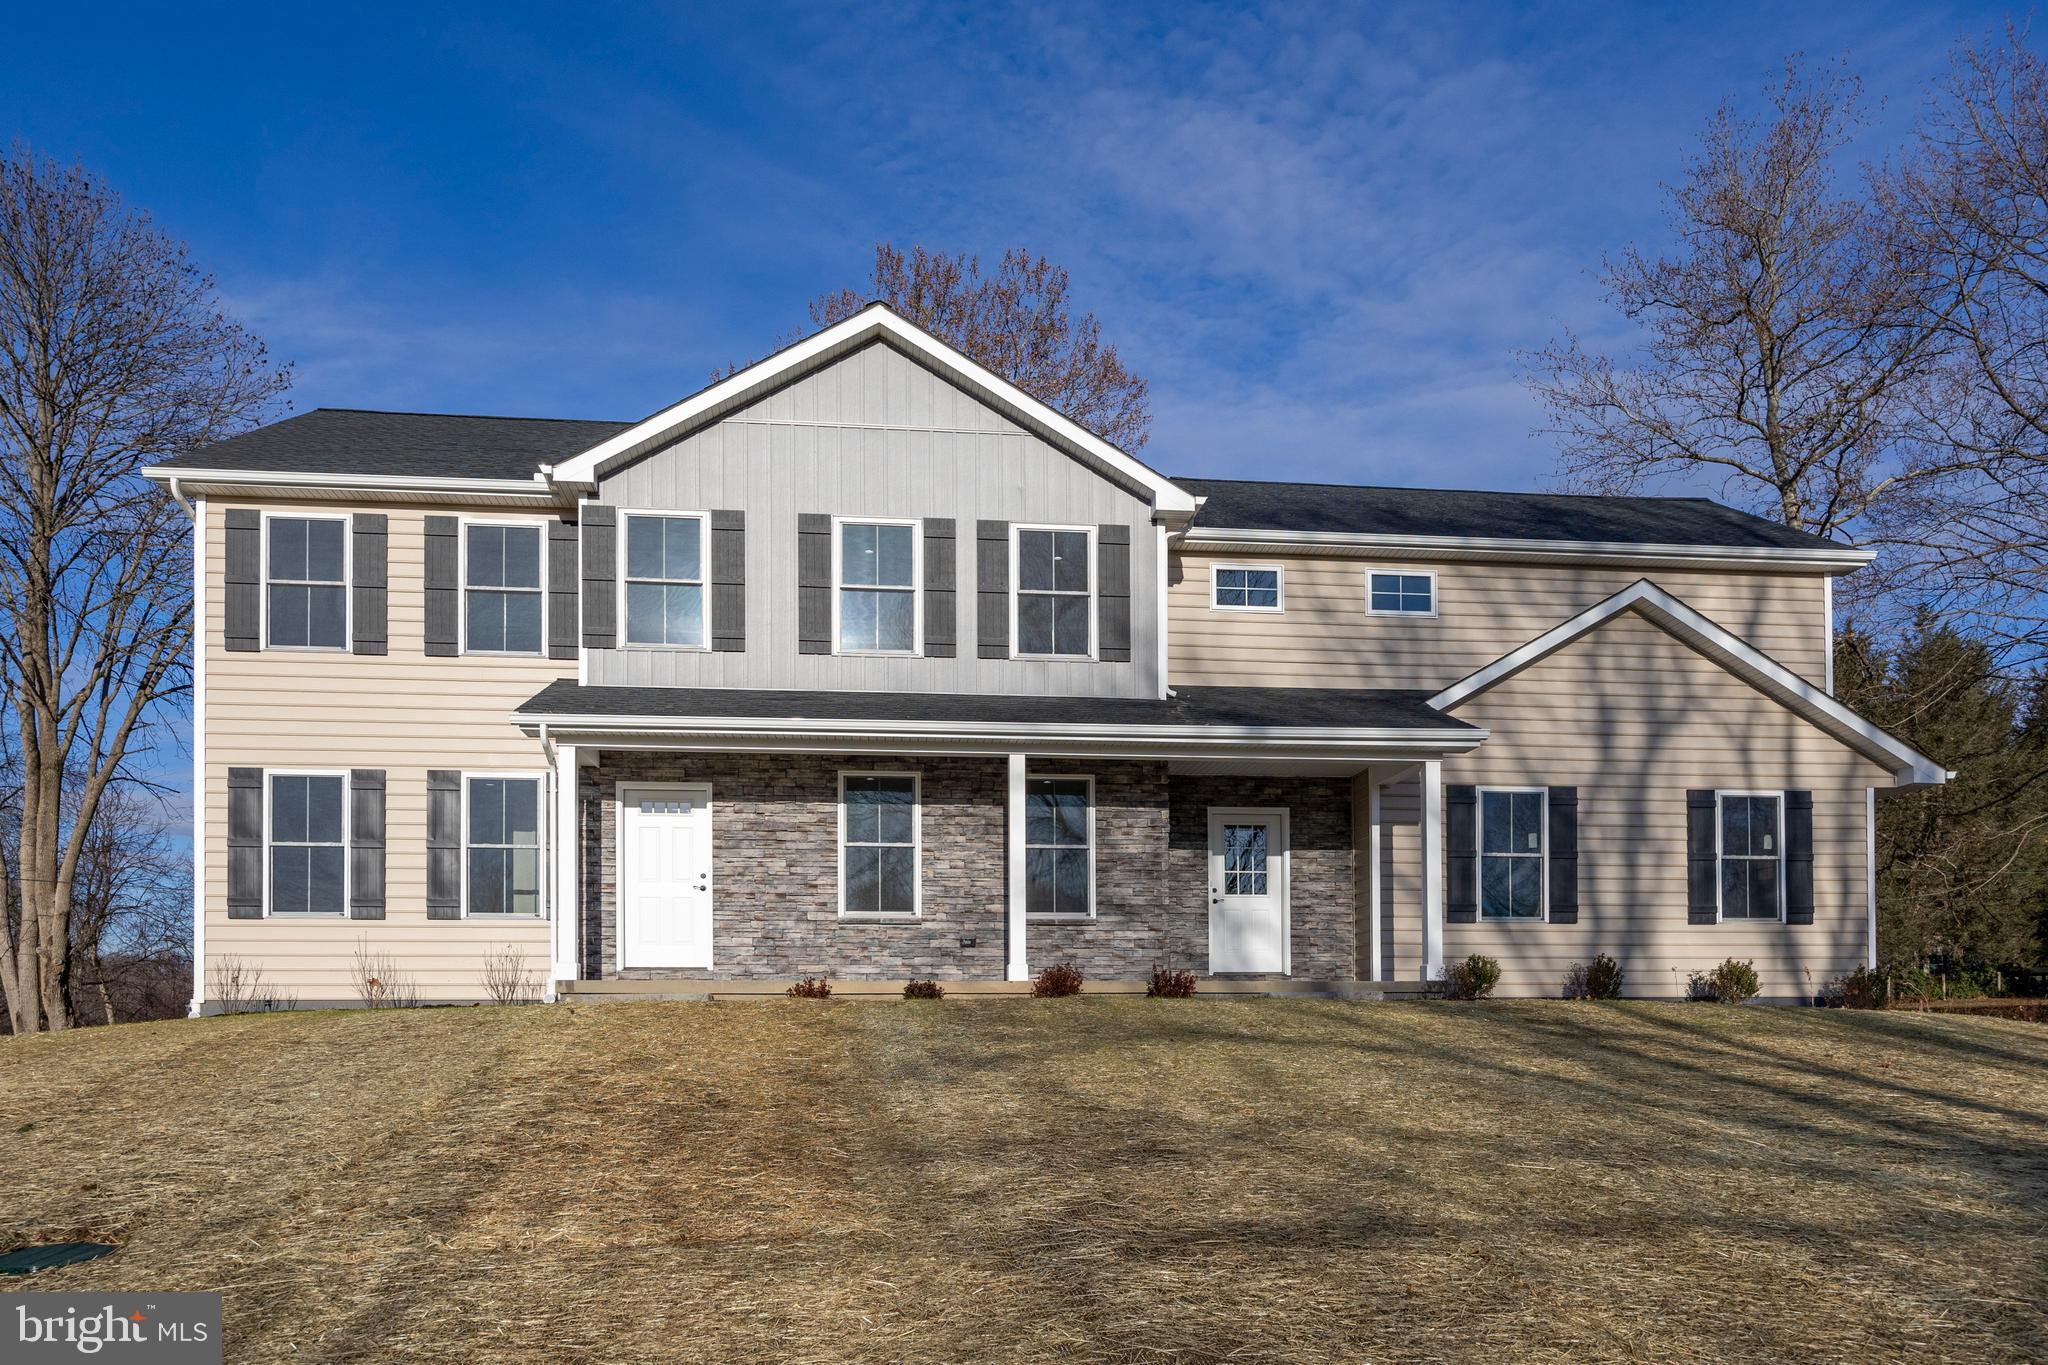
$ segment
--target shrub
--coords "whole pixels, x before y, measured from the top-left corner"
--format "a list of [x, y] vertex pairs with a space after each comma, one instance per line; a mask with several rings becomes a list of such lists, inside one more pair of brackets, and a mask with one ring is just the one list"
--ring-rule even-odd
[[1759, 980], [1752, 961], [1740, 961], [1730, 958], [1707, 972], [1692, 974], [1689, 983], [1689, 999], [1737, 1005], [1756, 996], [1760, 990]]
[[1845, 974], [1830, 985], [1824, 994], [1827, 1004], [1854, 1009], [1881, 1009], [1888, 1001], [1887, 974], [1877, 969], [1863, 968]]
[[831, 996], [832, 990], [828, 977], [806, 977], [788, 987], [786, 993], [790, 997], [795, 998], [821, 1000], [827, 999]]
[[1564, 996], [1568, 999], [1613, 1000], [1621, 997], [1624, 973], [1618, 961], [1610, 955], [1602, 953], [1589, 964], [1574, 964], [1569, 970], [1565, 979]]
[[914, 979], [907, 982], [903, 991], [903, 997], [907, 1000], [942, 1000], [945, 993], [944, 988], [937, 981], [928, 979]]
[[1458, 1000], [1480, 1000], [1490, 995], [1500, 979], [1500, 967], [1496, 959], [1474, 953], [1462, 962], [1451, 965], [1445, 972], [1445, 989], [1450, 998]]
[[410, 975], [399, 968], [395, 960], [387, 954], [370, 952], [367, 937], [358, 940], [354, 956], [354, 973], [356, 990], [363, 1007], [370, 1009], [415, 1007], [418, 1003], [418, 992]]
[[509, 945], [504, 945], [486, 955], [482, 976], [486, 992], [494, 1003], [502, 1005], [537, 1003], [541, 993], [539, 974], [529, 967], [523, 953]]
[[1192, 972], [1171, 970], [1162, 965], [1154, 965], [1146, 994], [1150, 998], [1187, 999], [1196, 994], [1196, 977]]
[[1032, 995], [1039, 998], [1052, 998], [1079, 995], [1085, 978], [1080, 968], [1072, 962], [1065, 962], [1048, 967], [1041, 972], [1034, 983]]

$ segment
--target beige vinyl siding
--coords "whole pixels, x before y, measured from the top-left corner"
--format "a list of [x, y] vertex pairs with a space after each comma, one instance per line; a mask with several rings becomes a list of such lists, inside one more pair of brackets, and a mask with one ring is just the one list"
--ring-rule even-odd
[[[1656, 569], [1623, 565], [1421, 561], [1385, 567], [1438, 574], [1436, 617], [1373, 616], [1366, 609], [1367, 563], [1356, 559], [1182, 555], [1179, 580], [1169, 589], [1169, 676], [1175, 685], [1442, 688], [1642, 578], [1648, 578], [1815, 684], [1825, 686], [1830, 635], [1824, 577], [1818, 574]], [[1211, 564], [1279, 563], [1285, 572], [1283, 612], [1218, 611], [1211, 606]]]
[[1421, 783], [1417, 774], [1384, 784], [1381, 797], [1381, 980], [1414, 982], [1423, 979], [1421, 820]]
[[[231, 956], [262, 975], [263, 983], [305, 1004], [357, 1000], [353, 958], [359, 945], [390, 958], [426, 1001], [479, 998], [485, 955], [507, 946], [521, 953], [537, 982], [550, 970], [549, 925], [545, 920], [429, 920], [425, 912], [427, 770], [546, 772], [542, 750], [510, 724], [511, 711], [551, 681], [576, 675], [574, 662], [485, 656], [427, 657], [424, 653], [424, 508], [362, 507], [388, 516], [388, 655], [298, 651], [228, 652], [223, 647], [226, 506], [258, 506], [270, 513], [335, 514], [335, 505], [206, 501], [206, 866], [205, 871], [207, 998], [216, 999], [220, 960]], [[386, 774], [386, 916], [383, 920], [227, 918], [227, 772], [230, 767], [277, 769], [383, 769]], [[436, 507], [435, 513], [545, 522], [532, 515]]]
[[[1623, 613], [1537, 664], [1454, 709], [1458, 718], [1489, 729], [1492, 737], [1476, 751], [1443, 762], [1444, 783], [1486, 786], [1573, 786], [1578, 789], [1580, 910], [1577, 924], [1483, 922], [1446, 925], [1445, 961], [1481, 952], [1501, 961], [1503, 995], [1556, 996], [1568, 968], [1605, 950], [1622, 961], [1629, 996], [1682, 995], [1688, 974], [1730, 957], [1753, 960], [1768, 997], [1802, 996], [1865, 960], [1867, 911], [1866, 788], [1889, 786], [1890, 774], [1634, 613]], [[1812, 925], [1741, 921], [1698, 927], [1687, 923], [1686, 794], [1690, 788], [1761, 790], [1809, 789], [1813, 792], [1815, 917]]]

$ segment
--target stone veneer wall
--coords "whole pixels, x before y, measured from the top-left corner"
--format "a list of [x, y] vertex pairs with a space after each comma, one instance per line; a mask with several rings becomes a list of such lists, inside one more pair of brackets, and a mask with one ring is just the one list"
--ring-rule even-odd
[[1355, 978], [1356, 920], [1349, 778], [1202, 776], [1177, 776], [1170, 779], [1171, 843], [1167, 883], [1176, 899], [1176, 917], [1200, 924], [1195, 971], [1206, 970], [1208, 883], [1208, 812], [1211, 807], [1286, 807], [1289, 811], [1291, 950], [1291, 977], [1307, 980], [1347, 980]]
[[[1003, 759], [832, 755], [680, 754], [604, 751], [597, 766], [581, 769], [584, 915], [580, 929], [586, 977], [784, 977], [1001, 979], [1005, 968], [1004, 765]], [[1293, 974], [1308, 979], [1348, 979], [1354, 947], [1347, 781], [1168, 776], [1163, 763], [1044, 761], [1033, 773], [1088, 773], [1096, 778], [1096, 919], [1085, 922], [1031, 921], [1026, 932], [1031, 969], [1071, 959], [1092, 979], [1144, 978], [1158, 963], [1207, 970], [1207, 810], [1210, 805], [1289, 806], [1293, 853]], [[712, 971], [619, 971], [616, 956], [617, 782], [704, 781], [713, 785], [715, 882]], [[837, 778], [840, 771], [914, 771], [921, 774], [923, 918], [913, 921], [844, 921], [838, 917]]]

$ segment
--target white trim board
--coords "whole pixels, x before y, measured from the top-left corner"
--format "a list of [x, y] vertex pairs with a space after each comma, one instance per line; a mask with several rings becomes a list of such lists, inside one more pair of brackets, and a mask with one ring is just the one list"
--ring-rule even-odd
[[1832, 573], [1847, 573], [1873, 562], [1875, 553], [1846, 546], [1831, 548], [1751, 547], [1702, 544], [1664, 544], [1408, 534], [1328, 532], [1198, 526], [1189, 529], [1180, 547], [1186, 553], [1254, 555], [1279, 551], [1355, 558], [1395, 553], [1450, 559], [1575, 562], [1589, 560], [1634, 562], [1670, 566], [1793, 566]]
[[784, 384], [871, 341], [885, 341], [965, 385], [985, 402], [1149, 494], [1154, 511], [1187, 519], [1197, 510], [1191, 495], [1138, 460], [906, 320], [877, 301], [852, 316], [794, 344], [669, 407], [556, 466], [542, 466], [544, 475], [555, 485], [593, 486], [612, 463], [639, 456]]
[[1511, 677], [1625, 611], [1635, 611], [1695, 650], [1892, 771], [1896, 787], [1939, 785], [1951, 776], [1939, 763], [1861, 717], [1828, 694], [1647, 579], [1639, 580], [1429, 698], [1429, 705], [1447, 711]]

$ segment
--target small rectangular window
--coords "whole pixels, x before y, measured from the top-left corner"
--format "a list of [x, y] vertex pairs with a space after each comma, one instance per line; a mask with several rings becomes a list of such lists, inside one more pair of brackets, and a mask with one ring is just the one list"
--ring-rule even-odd
[[1092, 532], [1084, 529], [1019, 528], [1016, 534], [1016, 653], [1026, 656], [1090, 657], [1092, 650], [1093, 584], [1092, 561]]
[[1262, 611], [1277, 611], [1281, 609], [1281, 570], [1277, 567], [1216, 565], [1213, 570], [1212, 605], [1218, 609]]
[[469, 652], [539, 654], [542, 648], [542, 535], [540, 527], [473, 524], [465, 526], [464, 590], [465, 648]]
[[838, 649], [843, 652], [911, 654], [917, 650], [918, 526], [914, 523], [848, 522], [839, 523], [838, 587], [837, 591]]
[[1484, 790], [1479, 791], [1480, 908], [1483, 919], [1544, 919], [1545, 790]]
[[1720, 793], [1719, 802], [1721, 918], [1774, 920], [1781, 919], [1782, 800], [1779, 794]]
[[268, 517], [265, 575], [267, 642], [273, 648], [343, 649], [347, 644], [346, 521], [338, 518]]
[[845, 774], [841, 780], [842, 852], [841, 913], [848, 915], [914, 915], [918, 913], [919, 841], [920, 812], [917, 777], [910, 775]]
[[1223, 894], [1229, 896], [1264, 896], [1270, 893], [1269, 866], [1270, 849], [1268, 824], [1260, 822], [1247, 824], [1224, 824], [1222, 856]]
[[625, 517], [625, 571], [623, 575], [625, 642], [629, 645], [703, 649], [707, 638], [704, 580], [704, 525], [701, 517], [630, 514]]
[[1092, 779], [1084, 777], [1029, 777], [1026, 784], [1026, 833], [1027, 913], [1036, 916], [1085, 918], [1092, 914]]
[[1374, 614], [1434, 615], [1435, 611], [1435, 576], [1434, 572], [1370, 571], [1369, 576], [1369, 611]]
[[466, 780], [465, 851], [466, 911], [469, 915], [534, 916], [540, 913], [540, 779], [471, 777]]
[[269, 778], [268, 846], [269, 908], [272, 914], [343, 914], [345, 907], [346, 826], [344, 780], [339, 774], [302, 774], [272, 773]]

